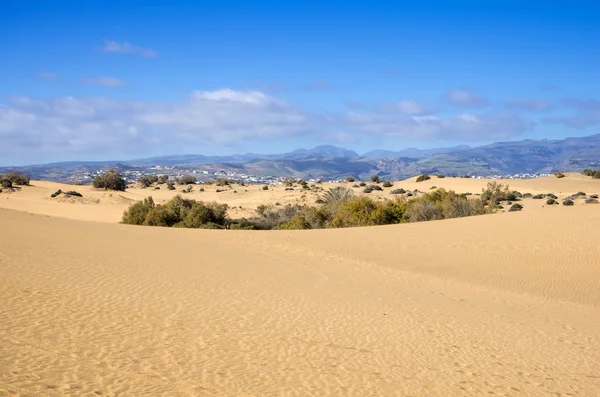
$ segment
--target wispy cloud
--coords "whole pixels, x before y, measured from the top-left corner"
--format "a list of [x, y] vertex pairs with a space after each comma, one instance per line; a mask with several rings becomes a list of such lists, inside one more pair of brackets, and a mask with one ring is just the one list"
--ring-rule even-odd
[[91, 85], [97, 85], [109, 87], [118, 87], [128, 85], [126, 81], [113, 77], [99, 76], [101, 77], [84, 78], [80, 80], [80, 84]]
[[512, 98], [505, 101], [505, 106], [510, 109], [519, 109], [531, 111], [545, 111], [550, 109], [550, 104], [548, 101], [541, 99], [530, 99], [516, 98]]
[[102, 47], [102, 51], [108, 53], [120, 53], [138, 55], [144, 57], [155, 57], [159, 55], [155, 50], [131, 44], [127, 42], [120, 42], [109, 40], [105, 40]]
[[542, 121], [552, 124], [561, 124], [573, 128], [581, 129], [600, 124], [600, 100], [592, 99], [565, 99], [563, 102], [566, 106], [574, 109], [575, 113], [572, 116], [547, 118]]
[[10, 155], [18, 156], [24, 153], [53, 153], [76, 154], [102, 153], [108, 156], [117, 153], [143, 153], [159, 147], [165, 152], [190, 145], [225, 145], [261, 140], [285, 140], [295, 136], [313, 136], [317, 139], [349, 143], [380, 137], [416, 140], [454, 140], [479, 142], [517, 137], [536, 125], [526, 118], [507, 112], [465, 112], [456, 114], [423, 112], [424, 106], [416, 101], [398, 101], [393, 110], [376, 107], [358, 107], [338, 112], [310, 112], [293, 105], [282, 99], [257, 90], [242, 91], [225, 88], [213, 91], [195, 91], [181, 101], [162, 102], [150, 101], [126, 101], [103, 98], [86, 98], [68, 97], [49, 99], [36, 99], [28, 97], [15, 97], [5, 106], [0, 106], [0, 146], [8, 148]]
[[457, 89], [449, 92], [445, 95], [445, 99], [450, 103], [455, 106], [467, 108], [480, 108], [485, 106], [489, 103], [486, 99], [479, 95], [468, 90], [462, 89]]
[[25, 151], [29, 153], [43, 152], [78, 153], [115, 153], [133, 150], [139, 152], [160, 146], [167, 150], [174, 145], [189, 144], [205, 144], [224, 145], [245, 140], [253, 140], [283, 138], [306, 132], [310, 121], [305, 114], [283, 101], [258, 91], [239, 91], [224, 89], [215, 91], [195, 91], [186, 100], [177, 102], [157, 102], [121, 101], [104, 98], [78, 98], [70, 97], [39, 100], [27, 97], [15, 97], [9, 105], [0, 107], [0, 146], [9, 148], [16, 155]]
[[533, 127], [534, 123], [519, 116], [504, 112], [492, 112], [480, 114], [462, 114], [444, 117], [431, 115], [423, 116], [415, 116], [401, 115], [388, 112], [370, 113], [362, 113], [355, 112], [347, 114], [347, 123], [349, 128], [371, 134], [416, 140], [467, 140], [475, 142], [512, 138], [520, 135]]
[[397, 103], [396, 106], [399, 111], [405, 114], [421, 114], [426, 112], [425, 107], [419, 102], [415, 100], [402, 100]]

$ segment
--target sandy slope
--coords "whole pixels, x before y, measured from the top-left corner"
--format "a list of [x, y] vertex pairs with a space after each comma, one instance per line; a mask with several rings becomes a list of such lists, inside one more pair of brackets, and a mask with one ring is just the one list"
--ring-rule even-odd
[[414, 224], [354, 229], [281, 232], [190, 230], [142, 227], [54, 218], [0, 208], [0, 395], [44, 396], [147, 395], [184, 396], [484, 396], [600, 396], [600, 247], [598, 243], [599, 206], [578, 206]]

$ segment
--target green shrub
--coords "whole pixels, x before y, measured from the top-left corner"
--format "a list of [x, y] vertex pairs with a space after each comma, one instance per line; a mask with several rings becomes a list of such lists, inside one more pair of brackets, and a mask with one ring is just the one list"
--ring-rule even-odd
[[393, 186], [393, 184], [389, 181], [384, 181], [383, 183], [383, 187], [385, 188], [389, 188]]
[[557, 201], [555, 199], [551, 198], [549, 198], [546, 202], [547, 205], [552, 205], [557, 204]]
[[377, 185], [370, 185], [372, 186], [368, 186], [373, 190], [381, 191], [383, 190], [381, 186]]
[[437, 176], [436, 174], [437, 178], [445, 178], [445, 175], [441, 174], [437, 174]]
[[362, 187], [366, 186], [366, 183], [365, 182], [361, 182], [360, 181], [359, 186]]
[[568, 206], [573, 206], [574, 204], [573, 200], [567, 198], [563, 201], [563, 205]]
[[269, 190], [269, 189], [268, 185], [264, 185], [263, 187], [262, 185], [262, 190]]
[[365, 187], [363, 191], [363, 192], [368, 194], [371, 193], [372, 193], [373, 189], [370, 185], [369, 187]]
[[372, 200], [364, 196], [359, 196], [341, 203], [338, 210], [334, 215], [331, 223], [333, 227], [338, 228], [376, 225], [372, 216], [377, 209], [377, 204]]
[[226, 213], [228, 207], [226, 204], [208, 203], [198, 202], [194, 201], [193, 205], [186, 213], [182, 223], [184, 227], [193, 228], [199, 228], [203, 227], [208, 228], [219, 228], [225, 223]]
[[164, 205], [156, 205], [151, 196], [145, 199], [132, 204], [123, 214], [122, 222], [126, 224], [171, 227], [206, 228], [222, 228], [226, 221], [227, 204], [205, 203], [190, 199], [185, 199], [180, 196], [176, 196]]
[[52, 194], [51, 193], [51, 198], [54, 198], [63, 193], [61, 189], [58, 189], [57, 191]]
[[171, 190], [176, 190], [175, 186], [173, 181], [168, 181], [167, 184], [167, 189], [173, 191]]
[[565, 176], [564, 174], [560, 172], [556, 172], [554, 175], [558, 178], [561, 179], [559, 178], [564, 178]]
[[143, 225], [148, 226], [171, 227], [178, 223], [179, 219], [164, 205], [157, 205], [149, 211], [144, 220]]
[[431, 177], [427, 174], [423, 174], [419, 176], [418, 176], [416, 180], [416, 182], [422, 182], [431, 179]]
[[108, 169], [105, 174], [95, 177], [92, 181], [92, 186], [95, 188], [109, 190], [121, 191], [125, 191], [126, 187], [126, 181], [119, 172], [113, 169]]
[[169, 177], [168, 175], [162, 175], [158, 177], [157, 183], [160, 184], [164, 184], [168, 181]]
[[355, 178], [351, 176], [350, 176], [346, 178], [346, 181], [350, 183], [351, 183], [355, 182]]
[[122, 219], [122, 223], [126, 224], [139, 225], [143, 224], [149, 212], [153, 209], [155, 205], [152, 197], [151, 196], [141, 201], [136, 202], [130, 205], [130, 206], [124, 213]]
[[391, 191], [390, 194], [403, 194], [407, 192], [404, 189], [400, 188], [401, 189], [396, 189]]
[[291, 220], [287, 222], [280, 225], [279, 224], [279, 229], [282, 230], [292, 230], [311, 229], [311, 226], [304, 216], [298, 214], [293, 216]]
[[551, 193], [549, 193], [545, 195], [545, 197], [556, 200], [557, 199], [559, 198], [555, 195]]
[[542, 194], [536, 194], [538, 195], [534, 195], [533, 194], [532, 199], [543, 199], [544, 197], [544, 195]]
[[589, 198], [585, 200], [585, 204], [597, 204], [600, 202], [596, 199], [592, 198]]
[[72, 191], [68, 191], [64, 192], [65, 195], [70, 196], [82, 197], [84, 196], [80, 193], [75, 191], [70, 190]]
[[586, 193], [580, 191], [574, 195], [577, 197], [585, 197], [586, 195]]
[[380, 181], [380, 177], [376, 174], [375, 174], [370, 177], [371, 182], [375, 183], [379, 183]]
[[8, 189], [13, 187], [12, 181], [8, 179], [1, 179], [1, 184], [2, 188], [4, 188]]

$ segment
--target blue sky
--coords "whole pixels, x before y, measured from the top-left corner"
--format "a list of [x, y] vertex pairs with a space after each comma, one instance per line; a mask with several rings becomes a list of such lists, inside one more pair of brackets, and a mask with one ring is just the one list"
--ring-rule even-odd
[[80, 159], [123, 159], [174, 153], [228, 154], [238, 152], [273, 153], [330, 143], [363, 152], [376, 148], [399, 149], [410, 147], [426, 148], [462, 144], [477, 145], [496, 141], [584, 136], [600, 132], [600, 27], [600, 5], [593, 1], [423, 1], [415, 2], [287, 1], [83, 1], [5, 0], [0, 3], [0, 129], [0, 165], [14, 165]]

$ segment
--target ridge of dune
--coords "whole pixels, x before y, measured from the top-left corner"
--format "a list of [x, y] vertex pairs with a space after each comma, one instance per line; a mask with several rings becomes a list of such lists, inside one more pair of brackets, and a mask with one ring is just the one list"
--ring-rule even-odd
[[600, 283], [599, 248], [597, 241], [600, 206], [578, 205], [543, 211], [528, 211], [421, 223], [350, 229], [302, 231], [237, 231], [154, 228], [56, 218], [0, 208], [0, 395], [37, 396], [96, 395], [250, 396], [311, 395], [378, 395], [477, 396], [600, 395]]

